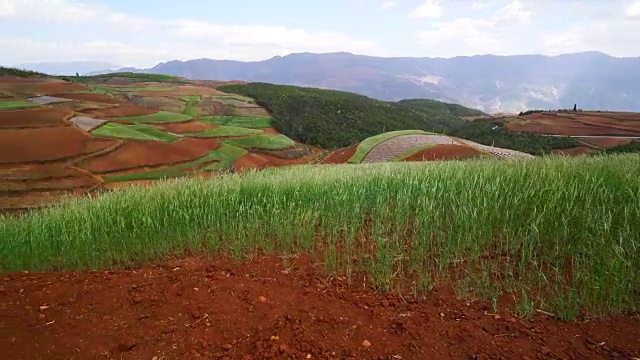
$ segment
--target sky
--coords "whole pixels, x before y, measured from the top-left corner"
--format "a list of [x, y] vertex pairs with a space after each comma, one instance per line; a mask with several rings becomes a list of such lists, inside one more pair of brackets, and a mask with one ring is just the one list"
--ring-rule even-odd
[[122, 66], [151, 67], [160, 62], [204, 58], [256, 61], [298, 52], [322, 53], [344, 51], [363, 55], [382, 56], [451, 57], [484, 54], [508, 55], [521, 54], [539, 54], [552, 55], [588, 51], [600, 51], [616, 57], [640, 56], [640, 0], [317, 0], [170, 0], [0, 0], [0, 64], [11, 65], [34, 62], [105, 61]]

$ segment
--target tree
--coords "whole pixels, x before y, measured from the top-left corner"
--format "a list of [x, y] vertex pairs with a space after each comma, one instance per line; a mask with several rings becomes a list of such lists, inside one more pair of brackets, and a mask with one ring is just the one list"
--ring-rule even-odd
[[574, 104], [574, 106], [573, 111], [576, 112], [577, 112], [577, 104]]
[[76, 77], [79, 77], [79, 73], [77, 71], [75, 74]]

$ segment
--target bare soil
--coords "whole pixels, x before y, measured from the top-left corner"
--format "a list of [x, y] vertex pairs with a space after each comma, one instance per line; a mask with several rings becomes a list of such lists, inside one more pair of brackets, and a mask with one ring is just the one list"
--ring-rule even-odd
[[175, 143], [153, 142], [127, 142], [116, 150], [102, 156], [91, 158], [86, 163], [81, 165], [81, 167], [95, 173], [108, 173], [112, 172], [145, 167], [151, 167], [166, 164], [172, 164], [194, 160], [203, 156], [221, 146], [219, 142], [209, 139], [203, 139], [185, 138]]
[[53, 127], [29, 129], [11, 130], [4, 130], [0, 132], [0, 163], [14, 163], [43, 162], [70, 158], [81, 155], [95, 152], [113, 145], [115, 141], [104, 139], [96, 139], [91, 137], [82, 131], [72, 126], [66, 126], [64, 127]]
[[125, 270], [85, 272], [21, 273], [0, 275], [0, 351], [5, 359], [357, 359], [630, 359], [640, 357], [640, 319], [632, 317], [617, 317], [573, 323], [562, 322], [540, 314], [529, 320], [516, 317], [500, 303], [497, 314], [488, 302], [457, 299], [449, 285], [441, 284], [423, 296], [374, 293], [357, 273], [349, 285], [346, 279], [326, 274], [321, 266], [306, 255], [288, 259], [290, 264], [285, 266], [279, 257], [257, 257], [240, 265], [228, 259], [207, 260], [198, 258], [170, 261], [153, 266]]
[[25, 128], [48, 127], [60, 126], [65, 124], [64, 120], [72, 115], [71, 111], [61, 109], [43, 108], [37, 108], [31, 109], [9, 111], [4, 111], [0, 112], [0, 129], [17, 128]]
[[109, 104], [119, 104], [123, 102], [116, 98], [112, 97], [108, 95], [101, 94], [83, 93], [56, 93], [51, 95], [53, 96], [63, 98], [76, 100], [93, 102]]
[[321, 162], [324, 164], [344, 164], [354, 155], [357, 150], [357, 144], [350, 147], [337, 150], [332, 153], [326, 158]]
[[85, 114], [96, 117], [101, 117], [105, 118], [114, 117], [121, 117], [134, 116], [149, 115], [158, 112], [158, 109], [154, 108], [149, 108], [141, 106], [133, 105], [123, 105], [107, 108], [84, 111]]
[[578, 156], [590, 154], [595, 152], [598, 151], [590, 147], [584, 146], [579, 146], [581, 147], [577, 147], [566, 149], [562, 149], [554, 150], [553, 153], [558, 155], [567, 156]]
[[631, 141], [631, 139], [617, 138], [595, 137], [591, 137], [589, 138], [579, 138], [578, 140], [589, 145], [601, 148], [609, 148], [629, 144]]
[[464, 145], [448, 144], [444, 144], [440, 145], [436, 145], [421, 151], [404, 159], [404, 161], [430, 161], [453, 160], [467, 159], [472, 157], [482, 155], [483, 153], [473, 148]]

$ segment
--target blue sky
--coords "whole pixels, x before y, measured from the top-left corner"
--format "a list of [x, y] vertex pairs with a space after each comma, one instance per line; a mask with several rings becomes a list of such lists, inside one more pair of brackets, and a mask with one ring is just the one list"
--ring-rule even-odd
[[261, 60], [294, 52], [324, 52], [343, 51], [376, 56], [407, 56], [450, 57], [492, 53], [503, 55], [537, 53], [551, 55], [563, 53], [597, 50], [616, 56], [640, 56], [638, 37], [640, 33], [640, 0], [331, 0], [315, 1], [285, 0], [163, 1], [139, 0], [0, 0], [0, 64], [14, 65], [29, 62], [60, 61], [107, 61], [123, 66], [149, 67], [159, 62], [177, 59], [184, 60], [207, 57], [220, 59]]

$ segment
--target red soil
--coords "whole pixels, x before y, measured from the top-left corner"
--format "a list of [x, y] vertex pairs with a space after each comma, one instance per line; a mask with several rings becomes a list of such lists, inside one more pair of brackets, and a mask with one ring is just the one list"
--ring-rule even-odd
[[84, 111], [84, 113], [92, 117], [104, 118], [115, 117], [137, 116], [144, 115], [149, 115], [158, 112], [158, 109], [151, 108], [147, 108], [142, 106], [134, 105], [120, 105], [122, 106], [111, 107], [107, 108]]
[[595, 137], [590, 138], [579, 138], [579, 141], [586, 143], [586, 144], [602, 148], [609, 148], [617, 146], [629, 144], [632, 140], [631, 139], [617, 138]]
[[519, 319], [499, 303], [499, 315], [494, 315], [491, 303], [481, 301], [468, 302], [456, 299], [451, 285], [438, 285], [423, 298], [375, 293], [356, 275], [351, 286], [344, 279], [328, 275], [309, 258], [302, 256], [290, 260], [295, 266], [285, 269], [281, 259], [274, 257], [257, 257], [243, 264], [237, 264], [227, 259], [205, 260], [195, 258], [171, 261], [156, 266], [126, 270], [88, 272], [20, 273], [0, 275], [0, 351], [8, 359], [44, 358], [75, 359], [113, 358], [124, 359], [423, 359], [631, 359], [640, 356], [640, 319], [619, 317], [575, 323], [560, 322], [539, 314], [530, 320]]
[[0, 112], [0, 129], [11, 128], [26, 128], [47, 127], [60, 126], [65, 124], [64, 119], [71, 116], [72, 112], [64, 109], [42, 108], [31, 109], [10, 111], [4, 111]]
[[516, 123], [507, 124], [506, 126], [510, 131], [532, 133], [556, 135], [591, 136], [606, 135], [636, 135], [638, 132], [633, 131], [609, 128], [610, 127], [594, 126], [579, 123], [574, 121], [566, 124], [550, 125], [531, 123], [520, 124]]
[[198, 121], [192, 120], [187, 122], [179, 123], [162, 123], [154, 124], [154, 126], [164, 129], [166, 131], [178, 134], [192, 132], [197, 132], [212, 129], [219, 127], [219, 126], [207, 124]]
[[11, 166], [7, 168], [0, 168], [0, 180], [11, 180], [15, 181], [30, 180], [36, 180], [57, 178], [74, 177], [82, 176], [87, 173], [76, 168], [68, 166], [64, 164], [34, 164], [36, 165]]
[[258, 128], [255, 130], [259, 130], [263, 131], [264, 134], [277, 135], [281, 133], [276, 130], [277, 129], [271, 128]]
[[406, 161], [429, 161], [452, 160], [467, 159], [475, 156], [482, 155], [482, 152], [467, 146], [461, 145], [445, 144], [441, 144], [426, 149], [410, 156], [403, 160]]
[[82, 167], [94, 173], [106, 173], [131, 169], [173, 164], [195, 160], [220, 147], [222, 145], [214, 140], [206, 139], [200, 139], [186, 138], [174, 143], [152, 142], [129, 142], [120, 147], [116, 150], [105, 155], [90, 159]]
[[322, 161], [323, 164], [342, 164], [347, 162], [355, 153], [357, 149], [357, 144], [350, 147], [337, 150], [330, 154], [327, 158]]
[[32, 87], [31, 91], [35, 93], [42, 94], [62, 93], [78, 91], [84, 91], [89, 90], [88, 88], [79, 84], [56, 80], [48, 80], [48, 81], [38, 84]]
[[[200, 96], [207, 96], [205, 95], [213, 96], [222, 95], [226, 94], [222, 92], [209, 87], [198, 86], [188, 85], [177, 86], [176, 90], [170, 91], [144, 91], [136, 92], [133, 94], [148, 97], [166, 97], [187, 96], [191, 95]], [[167, 85], [159, 84], [154, 84], [150, 86], [163, 87], [167, 87]]]
[[72, 126], [59, 127], [13, 130], [6, 130], [0, 131], [0, 163], [6, 163], [41, 162], [64, 159], [92, 153], [108, 147], [116, 143], [112, 140], [98, 139], [94, 139], [80, 130]]
[[233, 169], [238, 172], [246, 170], [257, 169], [262, 169], [268, 167], [270, 161], [264, 157], [255, 153], [249, 153], [244, 155], [235, 161], [232, 165]]
[[9, 191], [18, 192], [40, 191], [63, 190], [82, 188], [90, 188], [99, 185], [100, 181], [89, 174], [83, 173], [78, 177], [52, 178], [48, 179], [32, 180], [25, 181], [25, 180], [18, 181], [14, 180], [0, 180], [0, 193]]
[[0, 76], [0, 84], [35, 84], [43, 82], [48, 80], [46, 78], [38, 77], [22, 77], [10, 75], [4, 75]]
[[69, 99], [94, 102], [112, 104], [119, 104], [123, 102], [111, 96], [102, 94], [80, 93], [57, 93], [55, 94], [51, 94], [51, 96]]
[[579, 156], [593, 153], [598, 151], [594, 149], [589, 147], [583, 146], [581, 147], [576, 147], [567, 149], [555, 150], [552, 152], [555, 154], [565, 156]]

